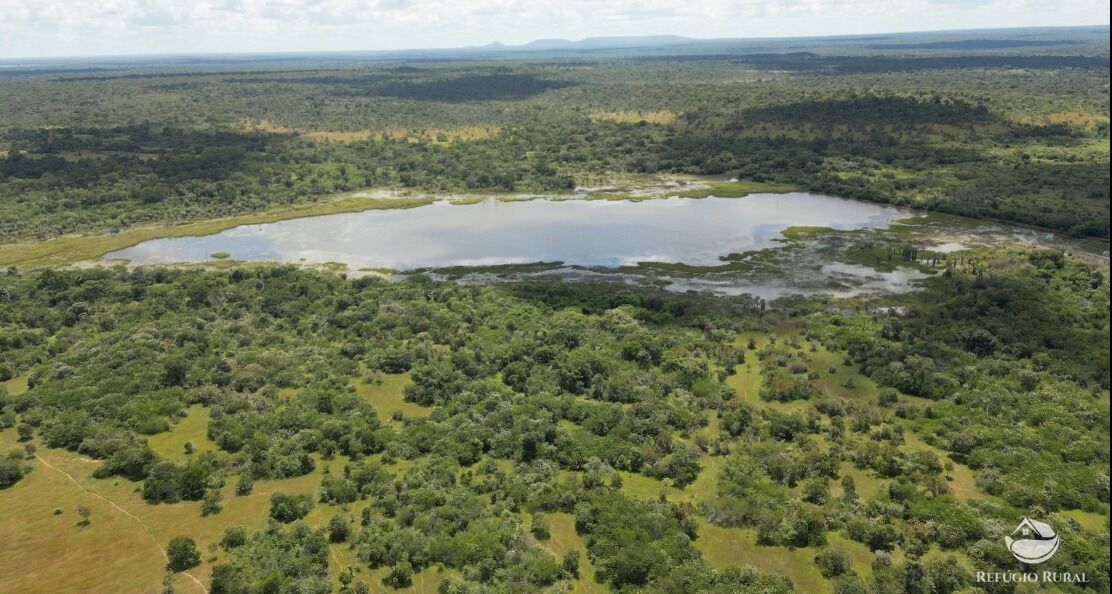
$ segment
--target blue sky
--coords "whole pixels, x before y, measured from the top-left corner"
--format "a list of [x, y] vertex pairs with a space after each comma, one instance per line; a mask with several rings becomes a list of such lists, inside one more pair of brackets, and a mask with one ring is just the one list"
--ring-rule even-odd
[[671, 34], [699, 37], [751, 37], [827, 35], [974, 28], [1108, 24], [1109, 0], [517, 0], [0, 0], [0, 58], [122, 54], [404, 49], [480, 45], [496, 41], [511, 44], [552, 37], [577, 39], [589, 36]]

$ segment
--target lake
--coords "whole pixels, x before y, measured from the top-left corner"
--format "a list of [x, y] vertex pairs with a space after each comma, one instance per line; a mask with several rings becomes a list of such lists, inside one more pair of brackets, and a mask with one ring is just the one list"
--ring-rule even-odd
[[491, 201], [462, 205], [440, 202], [412, 209], [376, 210], [295, 219], [266, 224], [241, 226], [212, 235], [151, 240], [104, 256], [108, 259], [126, 259], [135, 264], [193, 263], [211, 261], [213, 253], [226, 253], [235, 260], [316, 264], [343, 263], [353, 270], [378, 269], [406, 270], [462, 266], [469, 267], [559, 261], [569, 266], [602, 267], [632, 266], [644, 261], [706, 265], [722, 265], [721, 256], [774, 246], [782, 231], [793, 226], [817, 226], [844, 229], [885, 228], [894, 219], [910, 216], [911, 212], [889, 206], [806, 193], [781, 194], [756, 194], [741, 198], [668, 198], [639, 201], [565, 200]]

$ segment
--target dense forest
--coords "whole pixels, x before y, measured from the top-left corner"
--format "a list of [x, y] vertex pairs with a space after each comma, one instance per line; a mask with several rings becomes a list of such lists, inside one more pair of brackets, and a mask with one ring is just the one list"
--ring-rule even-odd
[[[269, 526], [256, 533], [229, 526], [211, 579], [216, 592], [328, 591], [328, 547], [347, 547], [359, 565], [384, 571], [380, 584], [349, 576], [347, 588], [402, 587], [426, 567], [448, 568], [441, 592], [529, 592], [576, 578], [581, 562], [591, 562], [594, 580], [621, 591], [790, 591], [791, 581], [748, 571], [713, 567], [698, 546], [707, 526], [752, 528], [765, 546], [815, 547], [817, 564], [840, 592], [955, 592], [972, 583], [961, 559], [1004, 571], [1015, 563], [991, 536], [1026, 513], [1108, 512], [1108, 281], [1100, 270], [1054, 251], [1000, 252], [938, 277], [925, 293], [907, 299], [904, 313], [837, 308], [806, 298], [764, 312], [752, 299], [673, 295], [650, 289], [540, 282], [484, 288], [414, 278], [403, 284], [274, 266], [212, 271], [102, 269], [8, 274], [0, 281], [0, 323], [5, 328], [0, 379], [26, 376], [26, 392], [0, 398], [0, 420], [25, 443], [65, 449], [101, 461], [93, 476], [134, 481], [147, 504], [201, 501], [202, 514], [221, 514], [223, 494], [248, 495], [257, 481], [296, 478], [327, 467], [314, 494], [272, 494]], [[1088, 574], [1091, 588], [1108, 589], [1107, 536], [1067, 520], [1062, 551], [1048, 566]], [[213, 447], [176, 462], [159, 456], [148, 443], [196, 404], [212, 411], [204, 439]], [[403, 399], [419, 412], [382, 414], [356, 390], [399, 374], [410, 377]], [[547, 514], [571, 514], [588, 557], [557, 556], [545, 547]], [[844, 548], [828, 544], [833, 530], [876, 553], [868, 576], [853, 570]], [[732, 378], [747, 362], [759, 371], [759, 394], [745, 399]], [[2, 463], [5, 484], [15, 483], [32, 466], [18, 449]], [[660, 496], [637, 497], [622, 486], [638, 476], [660, 480]], [[300, 522], [320, 505], [334, 518], [318, 531]], [[972, 493], [953, 491], [955, 467], [973, 473]], [[876, 475], [880, 484], [863, 493], [853, 477]], [[826, 379], [844, 366], [854, 372], [838, 385]]]
[[146, 222], [176, 222], [264, 210], [272, 206], [320, 200], [340, 192], [370, 187], [447, 191], [559, 193], [628, 173], [680, 173], [735, 176], [761, 181], [777, 181], [820, 192], [1047, 227], [1078, 236], [1109, 237], [1108, 48], [1106, 40], [996, 40], [963, 47], [884, 47], [865, 42], [844, 56], [845, 45], [782, 53], [743, 51], [639, 57], [302, 65], [289, 63], [68, 71], [16, 70], [0, 80], [0, 206], [0, 240], [43, 238], [78, 231], [108, 231]]

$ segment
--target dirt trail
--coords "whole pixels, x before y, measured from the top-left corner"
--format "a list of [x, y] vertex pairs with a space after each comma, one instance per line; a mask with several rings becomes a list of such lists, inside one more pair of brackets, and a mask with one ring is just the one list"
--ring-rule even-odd
[[[138, 522], [150, 537], [152, 541], [163, 557], [168, 560], [166, 552], [148, 526], [137, 516], [128, 511], [109, 499], [86, 488], [70, 474], [51, 464], [36, 453], [35, 456], [44, 466], [62, 474], [72, 482], [80, 489], [86, 493], [102, 500], [117, 510]], [[179, 572], [193, 581], [201, 590], [204, 594], [208, 594], [208, 590], [199, 579], [186, 571]]]

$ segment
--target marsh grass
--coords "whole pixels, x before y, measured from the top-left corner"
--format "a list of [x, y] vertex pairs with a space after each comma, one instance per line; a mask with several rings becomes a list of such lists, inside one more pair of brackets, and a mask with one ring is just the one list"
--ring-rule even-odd
[[738, 198], [757, 193], [786, 193], [798, 191], [799, 187], [789, 184], [746, 180], [730, 181], [713, 181], [705, 181], [705, 187], [680, 191], [674, 195], [683, 198], [703, 198], [713, 196], [723, 198]]
[[0, 245], [0, 267], [13, 265], [32, 268], [66, 265], [98, 258], [108, 253], [133, 246], [144, 241], [158, 238], [211, 235], [241, 225], [269, 223], [296, 218], [379, 209], [410, 208], [431, 204], [432, 198], [412, 198], [380, 199], [345, 195], [333, 200], [283, 207], [262, 212], [208, 220], [178, 225], [156, 225], [131, 228], [115, 234], [93, 235], [71, 235], [43, 241], [6, 244]]

